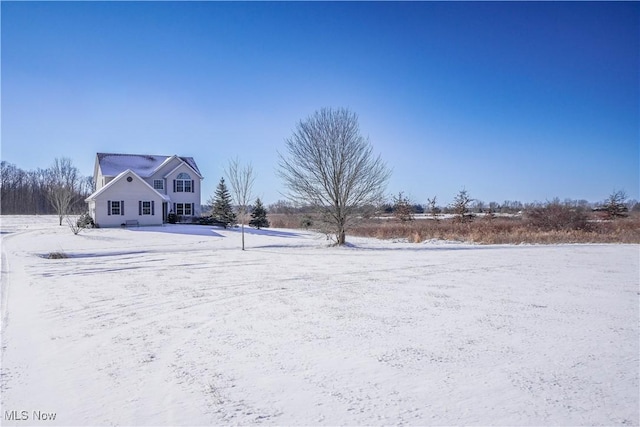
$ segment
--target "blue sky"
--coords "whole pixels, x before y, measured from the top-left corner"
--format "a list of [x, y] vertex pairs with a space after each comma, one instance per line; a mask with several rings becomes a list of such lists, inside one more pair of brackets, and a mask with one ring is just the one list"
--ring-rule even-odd
[[268, 204], [282, 198], [283, 187], [276, 175], [277, 156], [298, 122], [322, 107], [347, 107], [358, 114], [362, 133], [394, 171], [387, 190], [391, 194], [403, 191], [419, 204], [436, 195], [441, 205], [449, 203], [460, 189], [466, 188], [472, 197], [485, 201], [544, 201], [555, 197], [600, 201], [616, 189], [624, 189], [631, 198], [639, 199], [640, 131], [640, 3], [550, 2], [404, 2], [251, 2], [1, 2], [2, 35], [2, 158], [24, 169], [47, 168], [55, 157], [70, 157], [85, 176], [92, 173], [96, 151], [193, 156], [204, 174], [203, 202], [212, 194], [230, 158], [252, 163], [258, 177], [254, 192]]

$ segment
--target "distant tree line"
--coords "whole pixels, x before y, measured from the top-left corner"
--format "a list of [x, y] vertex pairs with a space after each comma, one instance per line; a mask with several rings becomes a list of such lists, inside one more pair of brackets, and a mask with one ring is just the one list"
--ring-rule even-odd
[[81, 176], [76, 168], [68, 158], [56, 159], [49, 168], [26, 171], [13, 164], [3, 160], [0, 164], [0, 214], [7, 215], [14, 214], [38, 214], [42, 215], [53, 214], [65, 215], [75, 213], [81, 213], [87, 211], [87, 206], [84, 200], [93, 190], [93, 178]]
[[[621, 216], [626, 212], [640, 212], [640, 202], [634, 199], [627, 200], [624, 192], [615, 191], [602, 202], [591, 202], [583, 199], [577, 200], [567, 198], [563, 200], [556, 198], [543, 202], [534, 202], [524, 203], [520, 201], [507, 200], [501, 203], [493, 201], [488, 203], [469, 197], [467, 190], [462, 190], [456, 196], [453, 203], [444, 206], [437, 204], [437, 197], [429, 198], [425, 204], [415, 203], [401, 192], [396, 196], [391, 196], [389, 201], [383, 203], [376, 208], [377, 215], [384, 215], [395, 216], [402, 221], [411, 220], [413, 215], [420, 214], [434, 215], [441, 214], [519, 214], [527, 212], [549, 205], [560, 205], [564, 207], [585, 212], [592, 211], [608, 213], [612, 216]], [[297, 206], [286, 200], [280, 200], [268, 206], [268, 212], [275, 214], [305, 214], [312, 213], [312, 207], [304, 205]]]
[[[586, 211], [597, 211], [610, 212], [615, 216], [620, 216], [624, 212], [640, 212], [640, 202], [633, 199], [627, 200], [622, 192], [616, 191], [602, 202], [590, 202], [586, 200], [563, 199], [556, 198], [543, 202], [535, 202], [523, 203], [519, 201], [490, 202], [486, 203], [480, 200], [469, 198], [466, 190], [462, 190], [451, 204], [444, 206], [436, 205], [435, 199], [429, 199], [425, 205], [414, 203], [405, 198], [400, 204], [393, 196], [391, 202], [384, 203], [380, 208], [380, 212], [389, 215], [394, 214], [398, 209], [405, 211], [409, 205], [413, 214], [460, 214], [490, 213], [517, 214], [529, 211], [550, 204], [561, 205], [569, 208]], [[271, 206], [271, 211], [282, 210], [282, 201]]]

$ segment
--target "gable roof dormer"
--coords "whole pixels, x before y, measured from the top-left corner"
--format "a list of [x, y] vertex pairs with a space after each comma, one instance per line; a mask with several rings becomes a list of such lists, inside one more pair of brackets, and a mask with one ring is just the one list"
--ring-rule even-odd
[[134, 180], [134, 179], [139, 182], [149, 190], [155, 194], [159, 197], [165, 200], [169, 200], [168, 196], [162, 194], [157, 191], [146, 182], [131, 169], [127, 169], [119, 174], [112, 180], [107, 184], [100, 189], [89, 196], [84, 200], [87, 202], [97, 199], [99, 196], [109, 190], [109, 188], [114, 187], [121, 181], [127, 177], [129, 181]]

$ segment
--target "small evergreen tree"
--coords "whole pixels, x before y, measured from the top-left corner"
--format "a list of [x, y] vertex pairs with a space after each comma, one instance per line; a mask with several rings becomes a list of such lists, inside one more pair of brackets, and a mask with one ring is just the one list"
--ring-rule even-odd
[[313, 226], [313, 220], [311, 216], [307, 215], [306, 215], [301, 219], [300, 224], [300, 226], [304, 228], [306, 230]]
[[232, 209], [231, 196], [223, 178], [222, 177], [216, 189], [215, 195], [212, 202], [212, 217], [216, 220], [226, 225], [225, 228], [230, 224], [234, 224], [236, 221], [236, 216]]
[[260, 199], [261, 198], [257, 198], [256, 202], [251, 214], [252, 219], [248, 222], [250, 226], [258, 229], [264, 228], [268, 228], [270, 225], [266, 215], [268, 214], [262, 203]]
[[474, 217], [471, 213], [469, 208], [470, 204], [474, 199], [470, 198], [466, 189], [462, 189], [454, 199], [451, 208], [456, 215], [456, 220], [460, 222], [465, 222], [469, 221]]
[[621, 217], [624, 217], [628, 215], [628, 209], [625, 203], [627, 198], [626, 194], [623, 190], [614, 191], [604, 202], [603, 209], [606, 213], [609, 219], [613, 219]]
[[397, 197], [393, 196], [393, 210], [394, 216], [402, 222], [410, 221], [414, 219], [413, 216], [413, 211], [414, 209], [409, 199], [401, 192], [400, 192]]
[[434, 198], [427, 198], [427, 203], [428, 209], [431, 215], [432, 219], [437, 220], [438, 220], [438, 216], [436, 216], [440, 213], [440, 209], [437, 205], [437, 196], [432, 197]]

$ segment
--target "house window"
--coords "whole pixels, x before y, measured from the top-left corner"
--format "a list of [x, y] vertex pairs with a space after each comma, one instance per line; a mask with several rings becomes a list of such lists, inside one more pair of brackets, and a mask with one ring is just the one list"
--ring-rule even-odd
[[181, 216], [191, 216], [193, 211], [191, 203], [176, 203], [175, 206], [176, 215]]
[[156, 214], [154, 205], [153, 200], [151, 201], [140, 200], [139, 202], [138, 200], [138, 215], [154, 215]]
[[156, 190], [163, 190], [164, 188], [164, 180], [160, 179], [154, 179], [153, 184], [153, 188]]
[[111, 215], [120, 215], [121, 213], [121, 205], [120, 201], [111, 201], [110, 203], [110, 207]]
[[154, 202], [155, 201], [139, 201], [138, 204], [138, 215], [155, 215]]
[[174, 192], [193, 192], [193, 182], [189, 174], [185, 173], [180, 173], [174, 181]]

